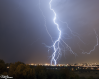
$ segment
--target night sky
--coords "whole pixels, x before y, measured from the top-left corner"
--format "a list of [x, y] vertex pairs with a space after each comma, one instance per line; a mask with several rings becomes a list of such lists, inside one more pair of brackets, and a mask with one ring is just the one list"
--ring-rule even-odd
[[[49, 36], [44, 25], [45, 23], [44, 18], [40, 9], [42, 10], [44, 15], [46, 18], [46, 25], [48, 30], [52, 37], [54, 41], [58, 38], [58, 34], [59, 34], [55, 25], [53, 22], [54, 13], [50, 10], [49, 5], [49, 1], [51, 0], [41, 0], [41, 2], [39, 6], [39, 0], [0, 0], [0, 59], [2, 59], [7, 63], [20, 61], [26, 63], [36, 63], [36, 64], [40, 63], [44, 64], [45, 63], [50, 63], [50, 57], [53, 52], [53, 49], [50, 50], [50, 52], [48, 52], [48, 48], [43, 44], [45, 44], [49, 46], [53, 45], [53, 44], [50, 37]], [[62, 54], [58, 61], [57, 62], [62, 64], [71, 63], [75, 63], [90, 62], [88, 63], [95, 62], [99, 62], [99, 46], [96, 47], [95, 51], [91, 52], [91, 54], [83, 54], [79, 47], [85, 51], [85, 52], [89, 52], [90, 50], [94, 48], [94, 46], [97, 42], [97, 41], [94, 29], [95, 29], [97, 34], [99, 35], [99, 0], [53, 0], [52, 5], [52, 7], [55, 11], [57, 15], [57, 19], [56, 21], [59, 25], [62, 32], [62, 38], [72, 49], [78, 56], [75, 57], [75, 55], [70, 53], [66, 48], [64, 53], [63, 51], [62, 53]], [[85, 44], [80, 41], [77, 37], [72, 35], [69, 29], [65, 26], [68, 26], [64, 23], [62, 22], [67, 22], [72, 31], [78, 33], [80, 38], [85, 42]], [[63, 46], [62, 49], [63, 50]]]

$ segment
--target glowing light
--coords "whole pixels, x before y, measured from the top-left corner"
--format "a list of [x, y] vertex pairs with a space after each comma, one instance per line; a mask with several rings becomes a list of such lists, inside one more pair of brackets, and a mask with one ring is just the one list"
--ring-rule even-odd
[[29, 65], [35, 65], [33, 63]]
[[9, 67], [10, 66], [6, 67], [9, 68]]

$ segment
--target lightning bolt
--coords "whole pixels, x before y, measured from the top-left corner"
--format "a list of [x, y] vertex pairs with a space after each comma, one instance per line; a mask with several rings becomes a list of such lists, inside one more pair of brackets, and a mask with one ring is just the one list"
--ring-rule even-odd
[[[54, 16], [53, 21], [57, 28], [59, 32], [59, 34], [58, 38], [53, 44], [54, 51], [52, 55], [51, 64], [52, 65], [54, 61], [54, 65], [56, 65], [58, 63], [56, 62], [59, 57], [61, 51], [60, 44], [61, 41], [64, 43], [69, 51], [74, 54], [77, 55], [77, 54], [73, 52], [70, 46], [65, 42], [64, 41], [61, 37], [61, 31], [59, 27], [59, 25], [60, 24], [56, 23], [56, 14], [54, 10], [54, 8], [53, 10], [51, 6], [52, 0], [50, 0], [49, 4], [50, 8], [50, 9], [54, 14]], [[68, 27], [71, 32], [72, 32], [70, 28]]]
[[[54, 8], [53, 10], [51, 6], [52, 0], [50, 0], [49, 4], [50, 8], [50, 9], [54, 14], [54, 16], [53, 21], [57, 28], [59, 32], [59, 35], [57, 40], [55, 41], [53, 41], [52, 37], [49, 32], [46, 25], [46, 17], [45, 17], [43, 12], [41, 8], [40, 7], [40, 0], [39, 1], [39, 8], [44, 18], [45, 25], [44, 23], [44, 25], [48, 34], [50, 37], [53, 44], [52, 46], [47, 46], [44, 42], [43, 44], [47, 47], [48, 47], [48, 52], [53, 46], [54, 51], [51, 57], [51, 65], [54, 63], [55, 66], [57, 64], [57, 60], [61, 54], [60, 52], [61, 52], [60, 44], [65, 48], [62, 44], [61, 41], [65, 44], [70, 51], [74, 54], [74, 53], [69, 45], [64, 42], [61, 38], [61, 31], [59, 27], [58, 23], [56, 23], [56, 14], [54, 10]], [[70, 28], [69, 27], [69, 29], [70, 29]]]
[[[54, 18], [53, 21], [55, 25], [56, 25], [59, 32], [59, 36], [57, 40], [55, 41], [53, 45], [54, 51], [53, 55], [52, 53], [51, 66], [53, 61], [55, 66], [57, 63], [56, 64], [57, 59], [56, 59], [55, 58], [57, 52], [60, 53], [58, 51], [60, 50], [59, 43], [60, 43], [61, 35], [61, 31], [58, 24], [55, 22], [56, 18], [56, 14], [54, 10], [51, 8], [51, 4], [52, 0], [49, 2], [50, 8], [50, 10], [52, 10], [54, 14]], [[57, 43], [57, 47], [56, 45]], [[57, 58], [59, 57], [59, 54], [58, 57]]]
[[[39, 8], [42, 13], [42, 14], [44, 18], [45, 24], [44, 25], [49, 36], [49, 35], [53, 44], [52, 46], [48, 46], [47, 45], [43, 43], [45, 46], [48, 47], [48, 51], [52, 48], [54, 49], [54, 52], [52, 53], [52, 55], [51, 55], [51, 65], [55, 64], [54, 65], [57, 65], [57, 60], [58, 60], [61, 54], [61, 51], [64, 51], [65, 52], [65, 50], [62, 50], [61, 46], [65, 49], [66, 46], [66, 49], [68, 49], [70, 51], [70, 53], [74, 54], [76, 56], [78, 55], [72, 50], [72, 48], [62, 39], [62, 32], [59, 26], [59, 24], [56, 22], [56, 17], [57, 16], [56, 13], [53, 8], [53, 9], [51, 4], [53, 0], [50, 0], [49, 5], [51, 11], [54, 13], [53, 23], [56, 25], [56, 27], [59, 33], [58, 38], [54, 42], [52, 36], [50, 34], [47, 28], [47, 26], [46, 26], [46, 17], [44, 16], [44, 14], [41, 8], [40, 8], [40, 0], [39, 0]], [[64, 22], [59, 19], [62, 23], [65, 23], [67, 25], [67, 27], [73, 36], [77, 37], [82, 43], [85, 44], [81, 39], [79, 36], [79, 34], [75, 32], [72, 31], [66, 22]], [[91, 50], [89, 53], [86, 52], [82, 52], [82, 53], [87, 53], [87, 54], [91, 53], [92, 51], [94, 51], [97, 45], [98, 46], [98, 36], [95, 30], [96, 38], [97, 38], [97, 44], [94, 46], [94, 49]], [[69, 36], [69, 38], [72, 38], [68, 34], [65, 34]], [[63, 44], [65, 44], [63, 45]], [[66, 45], [64, 46], [64, 45]], [[65, 37], [64, 38], [65, 38]], [[66, 38], [67, 39], [67, 38]], [[80, 46], [79, 46], [80, 47]], [[81, 48], [80, 49], [81, 49]], [[82, 51], [83, 51], [83, 50]]]

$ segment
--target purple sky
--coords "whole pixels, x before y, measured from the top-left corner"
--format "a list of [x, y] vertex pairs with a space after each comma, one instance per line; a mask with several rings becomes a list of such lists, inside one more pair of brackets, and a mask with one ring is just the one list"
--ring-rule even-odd
[[[0, 0], [0, 59], [2, 59], [6, 62], [14, 62], [21, 61], [25, 63], [50, 63], [50, 57], [53, 52], [52, 48], [48, 54], [48, 47], [47, 49], [43, 43], [44, 43], [49, 46], [53, 45], [53, 44], [48, 34], [44, 25], [44, 18], [39, 8], [39, 0], [23, 0], [25, 1], [19, 0], [15, 0], [17, 1], [12, 0], [8, 1], [9, 0]], [[62, 52], [62, 55], [57, 62], [60, 63], [76, 63], [81, 62], [79, 63], [86, 62], [98, 62], [99, 58], [99, 46], [97, 46], [95, 51], [91, 52], [91, 54], [82, 54], [82, 51], [79, 49], [78, 42], [80, 46], [85, 52], [89, 52], [94, 46], [97, 42], [96, 36], [94, 30], [93, 30], [94, 28], [99, 36], [99, 0], [53, 0], [52, 5], [52, 7], [55, 11], [58, 17], [56, 21], [59, 25], [62, 32], [62, 38], [72, 49], [78, 56], [75, 57], [75, 55], [71, 54], [66, 48], [65, 52]], [[40, 7], [42, 10], [46, 18], [46, 25], [48, 29], [48, 30], [52, 37], [54, 41], [56, 40], [58, 36], [58, 32], [56, 27], [53, 22], [53, 19], [54, 15], [52, 11], [50, 11], [49, 6], [49, 1], [51, 0], [41, 0]], [[67, 25], [59, 21], [59, 19], [63, 21], [63, 22], [67, 22], [72, 31], [78, 33], [80, 38], [86, 43], [84, 44], [76, 37], [72, 35], [67, 27], [66, 28]], [[71, 37], [70, 39], [66, 39], [64, 38], [68, 38], [67, 33]], [[62, 49], [63, 51], [63, 46]]]

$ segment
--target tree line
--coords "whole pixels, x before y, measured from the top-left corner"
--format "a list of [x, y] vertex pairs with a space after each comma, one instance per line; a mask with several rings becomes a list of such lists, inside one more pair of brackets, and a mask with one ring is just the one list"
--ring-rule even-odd
[[[13, 77], [13, 79], [83, 79], [85, 78], [81, 78], [76, 74], [72, 71], [71, 71], [67, 68], [62, 68], [58, 70], [48, 69], [47, 70], [45, 66], [37, 65], [36, 67], [32, 67], [21, 62], [10, 63], [10, 65], [6, 63], [2, 60], [0, 58], [0, 75], [7, 75], [11, 77]], [[6, 67], [9, 66], [9, 68]]]

